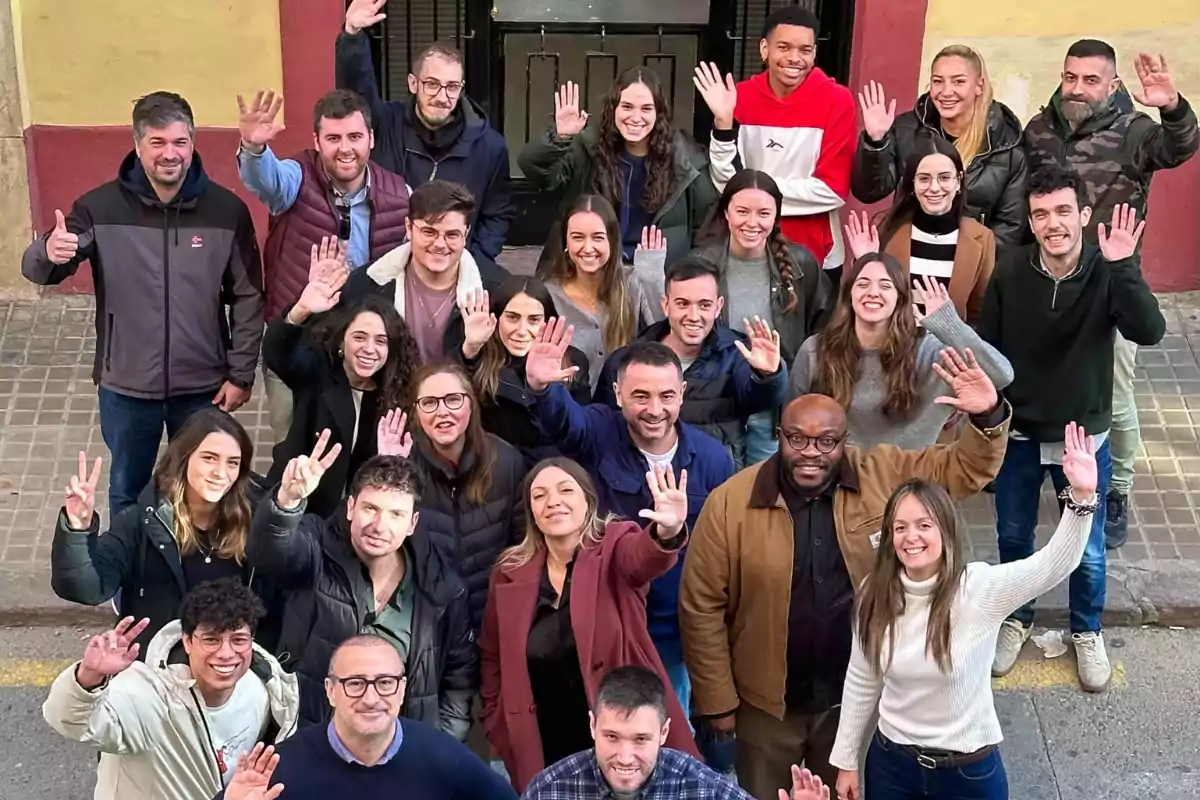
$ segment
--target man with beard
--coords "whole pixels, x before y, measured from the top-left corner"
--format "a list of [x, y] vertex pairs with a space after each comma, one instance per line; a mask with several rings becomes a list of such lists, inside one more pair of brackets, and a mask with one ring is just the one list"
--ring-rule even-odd
[[[1024, 138], [1030, 173], [1048, 164], [1063, 165], [1075, 171], [1083, 181], [1092, 220], [1084, 227], [1085, 243], [1096, 246], [1097, 224], [1109, 222], [1116, 207], [1127, 204], [1139, 219], [1146, 219], [1149, 188], [1154, 171], [1179, 167], [1197, 152], [1200, 142], [1196, 113], [1176, 89], [1164, 57], [1140, 53], [1133, 63], [1142, 91], [1133, 90], [1133, 101], [1159, 109], [1161, 124], [1134, 109], [1129, 93], [1117, 73], [1115, 50], [1103, 41], [1084, 39], [1072, 44], [1067, 53], [1060, 86], [1047, 105], [1026, 127]], [[1135, 457], [1140, 445], [1140, 429], [1133, 387], [1136, 345], [1117, 333], [1115, 341], [1115, 371], [1111, 435], [1112, 477], [1106, 504], [1108, 548], [1120, 547], [1127, 539], [1127, 503], [1133, 480]]]
[[[664, 687], [655, 672], [637, 666], [623, 666], [612, 670], [599, 684], [593, 711], [589, 712], [594, 748], [574, 755], [548, 767], [534, 779], [523, 794], [524, 800], [602, 800], [632, 798], [639, 800], [749, 800], [749, 796], [727, 777], [717, 773], [687, 754], [664, 747], [670, 725], [682, 723], [668, 719]], [[829, 800], [829, 788], [809, 772], [793, 766], [789, 790], [779, 790], [778, 800]]]
[[[544, 432], [557, 444], [563, 454], [576, 460], [589, 472], [597, 490], [599, 512], [637, 521], [642, 510], [653, 506], [645, 475], [654, 468], [687, 474], [688, 528], [694, 526], [697, 514], [709, 493], [733, 474], [733, 461], [719, 441], [678, 419], [686, 387], [679, 357], [667, 346], [658, 342], [636, 342], [628, 347], [616, 375], [616, 409], [600, 404], [579, 406], [563, 383], [577, 368], [563, 366], [572, 331], [561, 318], [543, 325], [538, 341], [526, 356], [526, 383], [535, 396], [536, 419]], [[652, 583], [647, 599], [648, 628], [682, 707], [689, 709], [690, 690], [679, 633], [678, 591], [684, 556], [682, 552], [676, 566]]]
[[336, 87], [351, 90], [365, 97], [370, 107], [376, 141], [375, 161], [404, 177], [414, 189], [435, 178], [465, 185], [477, 202], [468, 222], [471, 233], [466, 247], [478, 262], [493, 262], [502, 250], [515, 209], [511, 202], [509, 153], [503, 136], [491, 126], [484, 110], [465, 94], [463, 56], [456, 48], [438, 42], [415, 54], [407, 80], [407, 95], [385, 102], [380, 93], [372, 63], [370, 38], [364, 31], [387, 17], [381, 12], [387, 0], [353, 0], [347, 8], [344, 32], [338, 36], [336, 46]]
[[132, 115], [134, 147], [121, 164], [117, 177], [78, 198], [67, 216], [56, 210], [56, 226], [28, 246], [22, 261], [22, 274], [38, 285], [59, 285], [89, 260], [96, 294], [96, 351], [92, 379], [98, 385], [100, 425], [104, 441], [112, 454], [108, 506], [113, 515], [134, 503], [149, 482], [164, 427], [173, 438], [193, 411], [214, 404], [231, 413], [250, 399], [264, 329], [260, 257], [249, 209], [235, 194], [209, 180], [195, 146], [195, 122], [190, 105], [178, 94], [156, 91], [137, 100]]
[[[313, 148], [280, 161], [268, 144], [283, 127], [274, 123], [284, 99], [270, 90], [259, 91], [249, 104], [238, 95], [240, 145], [238, 153], [239, 174], [246, 188], [267, 206], [271, 215], [264, 259], [264, 289], [266, 296], [266, 321], [270, 321], [295, 303], [309, 280], [310, 252], [323, 238], [336, 236], [346, 247], [346, 263], [351, 269], [366, 265], [402, 243], [406, 235], [405, 222], [409, 206], [409, 190], [402, 177], [369, 162], [374, 141], [369, 107], [359, 95], [343, 90], [331, 91], [318, 100], [313, 113]], [[292, 391], [264, 363], [263, 372], [272, 429], [277, 442], [286, 437], [292, 418]]]
[[942, 486], [957, 500], [979, 492], [998, 473], [1006, 447], [1009, 409], [970, 352], [944, 351], [936, 370], [955, 395], [941, 400], [970, 416], [970, 423], [954, 443], [912, 452], [882, 444], [864, 452], [846, 444], [846, 412], [831, 398], [816, 394], [801, 395], [785, 407], [781, 420], [779, 453], [742, 472], [711, 493], [694, 527], [680, 590], [680, 622], [688, 671], [693, 685], [693, 716], [727, 740], [735, 736], [735, 766], [741, 786], [759, 800], [774, 800], [796, 764], [803, 764], [830, 786], [835, 784], [837, 771], [828, 761], [837, 730], [843, 686], [850, 656], [854, 589], [873, 566], [885, 507], [896, 484], [917, 477]]

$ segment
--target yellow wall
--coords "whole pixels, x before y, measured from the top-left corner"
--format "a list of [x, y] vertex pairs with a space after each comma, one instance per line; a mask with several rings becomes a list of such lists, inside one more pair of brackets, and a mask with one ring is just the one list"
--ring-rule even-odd
[[150, 91], [166, 88], [184, 95], [192, 105], [198, 126], [234, 127], [237, 119], [235, 96], [263, 86], [281, 87], [282, 71], [278, 0], [186, 0], [180, 3], [143, 0], [11, 0], [20, 32], [27, 123], [84, 126], [129, 124], [132, 101]]
[[928, 68], [934, 54], [945, 45], [961, 42], [977, 50], [986, 60], [997, 98], [1008, 105], [1025, 122], [1046, 103], [1057, 85], [1068, 45], [1081, 38], [1100, 38], [1111, 44], [1117, 51], [1119, 73], [1130, 86], [1139, 87], [1131, 62], [1138, 51], [1165, 54], [1178, 90], [1195, 101], [1200, 99], [1200, 12], [1200, 0], [1017, 0], [1010, 2], [983, 2], [979, 0], [929, 0], [922, 63], [922, 92], [927, 88]]

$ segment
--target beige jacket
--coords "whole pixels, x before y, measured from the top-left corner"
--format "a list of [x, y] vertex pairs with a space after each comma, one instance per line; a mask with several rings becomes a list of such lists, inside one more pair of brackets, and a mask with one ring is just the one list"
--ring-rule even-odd
[[[43, 708], [43, 716], [52, 728], [68, 739], [96, 744], [102, 752], [94, 796], [95, 800], [209, 800], [224, 789], [194, 681], [187, 664], [168, 664], [168, 656], [183, 637], [179, 621], [168, 623], [148, 645], [146, 663], [137, 662], [94, 693], [81, 688], [74, 675], [79, 662], [65, 669], [55, 680]], [[251, 670], [265, 681], [274, 724], [267, 729], [273, 742], [281, 741], [295, 731], [299, 705], [299, 691], [295, 676], [284, 672], [276, 659], [255, 644]]]

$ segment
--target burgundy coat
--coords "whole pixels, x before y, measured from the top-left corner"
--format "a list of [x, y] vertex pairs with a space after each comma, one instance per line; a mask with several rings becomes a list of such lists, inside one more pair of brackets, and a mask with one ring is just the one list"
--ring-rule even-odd
[[[655, 670], [668, 690], [668, 712], [671, 722], [666, 746], [700, 757], [688, 724], [688, 716], [681, 707], [647, 629], [645, 599], [650, 582], [669, 571], [677, 561], [679, 550], [663, 550], [645, 529], [630, 521], [609, 523], [600, 543], [580, 549], [571, 573], [570, 614], [589, 705], [593, 704], [601, 679], [614, 668], [633, 664]], [[503, 760], [516, 790], [521, 793], [545, 765], [527, 664], [527, 640], [534, 619], [546, 555], [544, 548], [525, 565], [514, 568], [498, 567], [493, 571], [480, 639], [483, 723], [487, 737]]]
[[[317, 150], [306, 150], [292, 157], [302, 168], [302, 181], [295, 201], [287, 211], [269, 219], [268, 234], [264, 250], [264, 291], [266, 295], [265, 321], [269, 323], [297, 300], [308, 280], [311, 247], [324, 237], [337, 235], [339, 225], [329, 181], [319, 162]], [[367, 200], [370, 207], [369, 257], [372, 262], [404, 242], [406, 237], [405, 221], [409, 206], [409, 192], [404, 178], [371, 162]]]

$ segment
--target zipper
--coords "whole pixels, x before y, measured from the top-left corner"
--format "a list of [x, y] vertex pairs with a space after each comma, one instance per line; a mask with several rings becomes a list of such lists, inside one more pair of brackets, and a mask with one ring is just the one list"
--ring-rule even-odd
[[169, 207], [164, 207], [163, 252], [164, 299], [163, 314], [164, 342], [163, 368], [164, 382], [164, 398], [170, 398], [170, 298], [169, 263], [170, 245], [169, 234], [170, 230], [169, 215]]
[[440, 164], [447, 156], [443, 156], [442, 159], [434, 159], [426, 154], [417, 151], [410, 148], [406, 148], [406, 152], [422, 158], [430, 160], [433, 163], [433, 167], [429, 177], [427, 180], [431, 181], [436, 179]]
[[209, 751], [217, 777], [217, 784], [223, 786], [223, 780], [221, 775], [220, 764], [217, 758], [215, 744], [212, 739], [210, 730], [205, 713], [193, 686], [189, 691], [197, 708], [209, 747]]
[[105, 371], [111, 372], [111, 354], [113, 346], [113, 339], [115, 327], [115, 321], [114, 314], [110, 312], [107, 315], [108, 322], [107, 335], [105, 346]]

